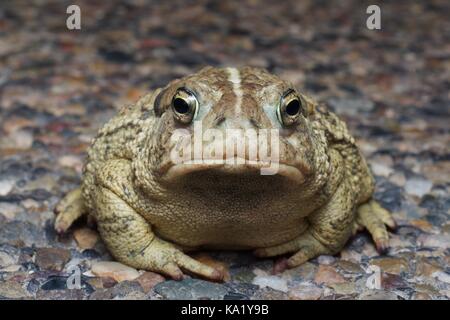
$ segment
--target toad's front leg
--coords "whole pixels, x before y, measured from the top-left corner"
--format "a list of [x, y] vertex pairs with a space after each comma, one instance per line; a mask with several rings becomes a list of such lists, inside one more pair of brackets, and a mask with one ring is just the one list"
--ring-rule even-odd
[[352, 231], [354, 218], [354, 203], [352, 198], [350, 197], [351, 193], [350, 187], [344, 181], [327, 204], [315, 212], [308, 218], [309, 226], [307, 230], [297, 238], [286, 243], [271, 247], [257, 249], [255, 252], [256, 256], [265, 257], [274, 256], [292, 252], [296, 253], [288, 259], [287, 264], [290, 267], [295, 267], [317, 256], [324, 254], [335, 254], [343, 247], [350, 236]]
[[94, 198], [95, 214], [100, 234], [111, 254], [118, 260], [132, 267], [158, 272], [168, 275], [174, 279], [181, 279], [183, 275], [182, 270], [196, 274], [212, 280], [222, 281], [222, 274], [217, 270], [201, 263], [186, 255], [172, 244], [157, 237], [153, 232], [150, 224], [119, 196], [120, 192], [117, 188], [128, 184], [131, 175], [129, 163], [123, 160], [117, 160], [100, 172], [99, 182], [94, 191]]

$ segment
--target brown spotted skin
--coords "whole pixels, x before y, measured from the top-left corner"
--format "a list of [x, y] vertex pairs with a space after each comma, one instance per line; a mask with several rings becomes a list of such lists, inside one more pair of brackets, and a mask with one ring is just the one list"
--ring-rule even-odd
[[[101, 129], [90, 147], [84, 171], [81, 196], [83, 210], [95, 217], [101, 235], [111, 253], [120, 261], [134, 267], [163, 273], [180, 280], [184, 270], [212, 280], [221, 280], [222, 276], [217, 270], [193, 260], [184, 252], [201, 248], [232, 249], [251, 249], [259, 256], [273, 256], [293, 252], [287, 265], [293, 267], [321, 254], [336, 254], [343, 246], [354, 231], [364, 226], [371, 232], [378, 247], [385, 250], [388, 239], [385, 224], [392, 227], [394, 223], [388, 212], [371, 199], [374, 187], [374, 180], [354, 141], [343, 122], [291, 84], [264, 70], [247, 67], [242, 69], [209, 67], [185, 78], [174, 80], [165, 87], [154, 91], [143, 97], [135, 104], [124, 108]], [[258, 170], [251, 169], [236, 171], [225, 169], [192, 170], [188, 167], [175, 179], [168, 179], [170, 169], [175, 166], [170, 155], [174, 147], [170, 138], [175, 130], [182, 128], [193, 135], [194, 123], [179, 123], [170, 102], [179, 88], [189, 89], [198, 100], [198, 110], [194, 120], [202, 123], [203, 130], [216, 129], [224, 133], [226, 129], [279, 129], [280, 163], [301, 172], [302, 180], [294, 181], [282, 175], [260, 175]], [[276, 112], [283, 94], [292, 88], [301, 99], [304, 113], [293, 126], [285, 126], [277, 119]], [[55, 227], [60, 231], [67, 229], [67, 221], [72, 221], [76, 215], [59, 207], [61, 214]]]

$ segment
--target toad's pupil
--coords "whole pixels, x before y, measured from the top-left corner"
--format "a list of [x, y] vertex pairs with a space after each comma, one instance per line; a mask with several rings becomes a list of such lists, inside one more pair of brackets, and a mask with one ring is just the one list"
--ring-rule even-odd
[[297, 115], [300, 109], [300, 102], [297, 100], [293, 100], [289, 102], [285, 109], [287, 114], [291, 116], [293, 116]]
[[173, 106], [176, 112], [181, 114], [185, 114], [189, 112], [189, 105], [184, 99], [180, 98], [176, 98], [173, 103]]

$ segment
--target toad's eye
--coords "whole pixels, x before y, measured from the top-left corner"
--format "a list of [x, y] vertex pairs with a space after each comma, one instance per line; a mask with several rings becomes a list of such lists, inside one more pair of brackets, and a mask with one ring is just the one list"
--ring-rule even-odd
[[173, 98], [171, 103], [174, 114], [175, 119], [182, 123], [187, 124], [191, 122], [194, 118], [198, 108], [198, 101], [194, 94], [185, 88], [180, 88], [176, 93]]
[[282, 97], [279, 105], [277, 111], [277, 116], [279, 121], [285, 126], [290, 126], [296, 124], [300, 116], [305, 114], [302, 100], [301, 99], [294, 90], [288, 90]]

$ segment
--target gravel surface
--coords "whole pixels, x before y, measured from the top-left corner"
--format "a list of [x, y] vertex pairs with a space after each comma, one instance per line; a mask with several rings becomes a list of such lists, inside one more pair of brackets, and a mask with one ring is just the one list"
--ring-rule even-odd
[[[450, 295], [450, 196], [450, 150], [450, 5], [449, 1], [381, 2], [382, 30], [368, 30], [365, 25], [367, 1], [245, 1], [179, 1], [126, 1], [77, 1], [82, 11], [81, 30], [68, 31], [66, 27], [66, 7], [59, 1], [10, 1], [0, 3], [0, 298], [9, 299], [414, 299], [448, 299]], [[221, 267], [227, 275], [226, 283], [212, 283], [190, 277], [178, 283], [151, 272], [144, 272], [113, 263], [94, 227], [79, 222], [65, 236], [58, 236], [52, 229], [54, 206], [65, 193], [79, 184], [86, 148], [98, 129], [122, 105], [133, 102], [147, 91], [166, 84], [169, 80], [191, 73], [206, 65], [225, 66], [249, 65], [263, 67], [291, 81], [318, 99], [327, 103], [346, 121], [376, 175], [377, 187], [375, 197], [387, 208], [392, 210], [399, 227], [391, 236], [390, 249], [386, 255], [379, 257], [367, 233], [360, 233], [352, 239], [338, 256], [321, 256], [295, 269], [279, 272], [283, 259], [256, 259], [248, 253], [224, 252], [204, 252], [195, 254], [202, 260]], [[73, 280], [78, 273], [81, 281]]]

